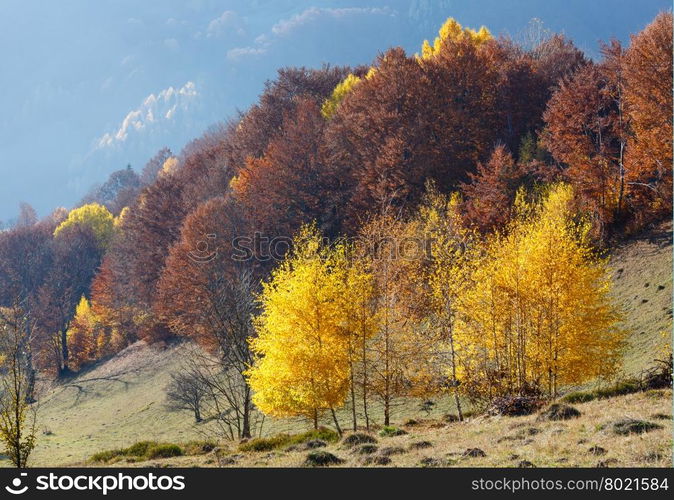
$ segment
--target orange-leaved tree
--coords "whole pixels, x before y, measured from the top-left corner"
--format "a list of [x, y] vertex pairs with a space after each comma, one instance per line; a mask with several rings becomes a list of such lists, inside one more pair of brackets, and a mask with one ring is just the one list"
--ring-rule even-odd
[[627, 180], [641, 209], [648, 213], [670, 215], [672, 204], [672, 25], [672, 12], [663, 12], [640, 33], [632, 37], [630, 46], [626, 52], [624, 73], [625, 83], [625, 97], [630, 116], [633, 135], [627, 155]]

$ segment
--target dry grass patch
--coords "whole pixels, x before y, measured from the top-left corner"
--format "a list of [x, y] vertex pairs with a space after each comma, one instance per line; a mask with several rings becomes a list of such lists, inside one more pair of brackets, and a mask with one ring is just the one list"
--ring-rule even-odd
[[[349, 447], [352, 451], [347, 453], [343, 443], [330, 443], [320, 450], [331, 453], [344, 461], [336, 466], [359, 467], [365, 466], [444, 467], [458, 466], [483, 467], [581, 467], [612, 466], [639, 467], [671, 467], [671, 422], [659, 421], [660, 428], [642, 434], [616, 435], [611, 430], [612, 423], [622, 419], [649, 420], [650, 415], [669, 412], [672, 402], [672, 390], [666, 390], [657, 398], [648, 397], [644, 392], [609, 399], [593, 401], [576, 405], [581, 413], [580, 417], [562, 421], [537, 421], [537, 415], [518, 417], [477, 417], [463, 422], [443, 423], [442, 428], [434, 428], [431, 421], [409, 428], [409, 434], [385, 438], [386, 447], [379, 447], [373, 443], [355, 443]], [[306, 452], [293, 451], [271, 457], [260, 452], [245, 453], [233, 466], [259, 466], [292, 467], [305, 466]], [[432, 447], [418, 446], [418, 443], [432, 443]], [[503, 436], [518, 436], [512, 440], [503, 440]], [[480, 449], [485, 456], [475, 451], [466, 451]]]

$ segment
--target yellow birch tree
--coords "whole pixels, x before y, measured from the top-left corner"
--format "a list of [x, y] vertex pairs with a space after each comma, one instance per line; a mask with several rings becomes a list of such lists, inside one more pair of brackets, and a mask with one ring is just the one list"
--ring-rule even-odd
[[272, 273], [270, 280], [264, 284], [259, 299], [262, 313], [254, 320], [258, 336], [251, 341], [251, 348], [258, 358], [247, 373], [253, 393], [253, 401], [263, 413], [276, 416], [302, 415], [312, 419], [317, 428], [319, 415], [326, 410], [331, 411], [337, 430], [341, 432], [334, 410], [344, 404], [349, 388], [349, 342], [344, 330], [345, 317], [340, 296], [343, 292], [341, 278], [333, 251], [325, 245], [314, 224], [302, 228], [294, 239], [291, 254]]
[[610, 297], [610, 282], [605, 260], [597, 256], [588, 237], [590, 225], [575, 215], [573, 208], [573, 191], [569, 185], [560, 184], [551, 187], [540, 203], [528, 204], [522, 192], [518, 194], [515, 210], [517, 215], [504, 234], [494, 234], [485, 244], [484, 254], [471, 277], [473, 284], [460, 303], [461, 311], [456, 341], [466, 347], [466, 355], [462, 361], [463, 391], [486, 398], [532, 392], [556, 396], [560, 386], [613, 375], [621, 356], [625, 333], [619, 327], [620, 313]]

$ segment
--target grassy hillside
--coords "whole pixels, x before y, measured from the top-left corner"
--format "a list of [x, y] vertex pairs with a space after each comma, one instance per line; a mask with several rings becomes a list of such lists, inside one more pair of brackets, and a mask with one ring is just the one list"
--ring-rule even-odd
[[[32, 457], [34, 466], [79, 463], [99, 450], [124, 447], [138, 441], [147, 440], [178, 442], [219, 438], [218, 430], [212, 423], [206, 422], [196, 425], [190, 413], [168, 411], [164, 404], [164, 389], [170, 381], [170, 375], [193, 346], [190, 342], [175, 343], [167, 347], [149, 346], [139, 341], [111, 359], [68, 382], [59, 385], [49, 390], [40, 402], [38, 444]], [[299, 419], [266, 420], [262, 428], [263, 436], [284, 432], [298, 432], [309, 427], [307, 420]], [[408, 400], [395, 407], [395, 415], [401, 419], [419, 415], [419, 401]], [[450, 398], [442, 398], [429, 415], [438, 417], [453, 410]], [[349, 417], [346, 409], [340, 412], [340, 419], [345, 425]], [[372, 414], [375, 419], [382, 417], [375, 407]], [[328, 425], [332, 422], [326, 417], [322, 423]]]
[[[141, 342], [128, 348], [120, 354], [67, 382], [46, 390], [40, 402], [38, 443], [33, 456], [33, 465], [62, 465], [80, 463], [97, 451], [123, 447], [142, 440], [182, 442], [213, 437], [214, 427], [208, 423], [195, 426], [189, 412], [168, 412], [164, 405], [164, 390], [176, 368], [190, 347], [189, 343], [177, 343], [166, 347], [148, 346]], [[611, 259], [615, 296], [625, 311], [624, 325], [631, 333], [623, 367], [626, 374], [635, 374], [652, 364], [670, 338], [672, 319], [672, 254], [671, 223], [626, 243], [615, 251]], [[608, 438], [595, 428], [611, 414], [647, 418], [652, 413], [665, 411], [671, 415], [671, 391], [660, 402], [638, 395], [612, 400], [587, 403], [584, 417], [576, 421], [567, 441], [560, 442], [552, 425], [547, 427], [527, 450], [542, 448], [535, 454], [540, 465], [562, 465], [557, 460], [568, 455], [569, 463], [593, 465], [593, 457], [577, 458], [571, 440]], [[457, 433], [462, 436], [461, 446], [486, 446], [494, 450], [492, 441], [504, 435], [510, 423], [491, 419], [487, 422], [476, 421], [448, 430], [447, 443], [435, 445], [442, 454], [460, 445], [455, 441]], [[623, 465], [638, 464], [638, 454], [656, 452], [672, 433], [664, 430], [641, 437], [631, 437], [625, 441], [623, 451], [616, 450], [616, 457]], [[407, 401], [395, 410], [394, 421], [401, 422], [407, 418], [437, 419], [453, 409], [451, 402], [445, 398], [436, 401], [437, 405], [429, 415], [419, 410], [419, 401]], [[264, 428], [265, 436], [281, 432], [298, 432], [308, 428], [308, 423], [300, 419], [266, 420]], [[513, 444], [506, 443], [475, 465], [508, 465], [507, 450], [512, 450]], [[395, 459], [401, 465], [413, 465], [418, 456], [409, 454], [408, 458]], [[438, 429], [418, 429], [430, 439]], [[298, 457], [283, 460], [279, 465], [292, 465]], [[543, 455], [541, 450], [550, 445], [554, 451]], [[349, 421], [345, 411], [342, 417], [344, 425]], [[529, 455], [510, 451], [524, 457]]]
[[614, 251], [610, 263], [613, 275], [614, 288], [613, 292], [616, 299], [623, 309], [625, 316], [623, 326], [630, 332], [629, 345], [624, 357], [624, 370], [627, 374], [634, 375], [653, 364], [654, 358], [662, 358], [662, 353], [666, 344], [671, 343], [672, 327], [672, 225], [670, 221], [626, 243]]
[[65, 464], [80, 461], [98, 449], [116, 447], [151, 437], [155, 439], [189, 440], [197, 436], [192, 429], [189, 414], [168, 412], [163, 406], [163, 389], [168, 384], [171, 371], [179, 361], [184, 346], [178, 345], [167, 348], [149, 347], [142, 343], [137, 343], [110, 360], [68, 382], [52, 389], [40, 401], [38, 444], [34, 453], [34, 465], [48, 465]]
[[[343, 461], [340, 465], [354, 467], [369, 465], [375, 466], [430, 467], [447, 466], [470, 467], [641, 467], [672, 467], [672, 441], [671, 390], [658, 390], [584, 403], [573, 406], [581, 413], [579, 417], [561, 421], [541, 420], [538, 415], [518, 417], [476, 417], [463, 422], [448, 423], [441, 420], [429, 419], [419, 420], [413, 425], [400, 426], [405, 435], [384, 437], [379, 433], [369, 434], [375, 441], [365, 450], [360, 446], [348, 447], [344, 441], [325, 444], [319, 451], [327, 451]], [[313, 441], [261, 451], [243, 451], [234, 444], [226, 445], [204, 454], [138, 462], [132, 462], [137, 466], [164, 467], [168, 466], [302, 467], [310, 452], [317, 450]], [[627, 432], [619, 423], [627, 419], [639, 420], [640, 426], [652, 425], [653, 429], [646, 432]], [[108, 465], [129, 466], [123, 458]]]

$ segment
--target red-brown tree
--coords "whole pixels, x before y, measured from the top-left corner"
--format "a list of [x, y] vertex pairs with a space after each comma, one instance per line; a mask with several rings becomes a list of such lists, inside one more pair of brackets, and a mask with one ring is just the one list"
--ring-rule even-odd
[[230, 124], [234, 134], [227, 146], [226, 164], [236, 170], [243, 168], [249, 157], [258, 158], [263, 156], [271, 140], [278, 135], [285, 117], [293, 113], [297, 103], [296, 98], [301, 96], [314, 100], [319, 106], [331, 93], [336, 85], [351, 72], [347, 67], [325, 66], [321, 69], [293, 68], [281, 68], [276, 79], [265, 83], [265, 88], [258, 101], [234, 123]]
[[622, 160], [625, 133], [619, 105], [614, 98], [617, 82], [608, 72], [608, 68], [595, 64], [588, 64], [562, 83], [551, 99], [545, 113], [546, 129], [543, 135], [543, 143], [557, 161], [566, 166], [565, 175], [574, 186], [578, 195], [583, 199], [587, 209], [595, 215], [596, 227], [601, 233], [620, 215], [624, 205], [624, 190]]
[[195, 340], [219, 360], [220, 369], [228, 378], [226, 385], [209, 378], [203, 382], [213, 389], [235, 415], [234, 425], [240, 438], [251, 437], [251, 391], [244, 374], [252, 362], [248, 341], [253, 334], [252, 316], [255, 311], [253, 294], [255, 290], [253, 275], [255, 262], [250, 254], [239, 253], [235, 241], [245, 233], [247, 224], [233, 201], [218, 197], [204, 203], [186, 218], [179, 241], [171, 248], [158, 288], [158, 297], [155, 307], [157, 318], [176, 334], [189, 337]]
[[500, 228], [510, 219], [512, 206], [517, 190], [525, 181], [527, 174], [526, 170], [515, 162], [512, 156], [505, 146], [501, 145], [496, 147], [489, 160], [486, 164], [478, 163], [477, 174], [468, 174], [472, 182], [461, 185], [461, 190], [465, 196], [465, 216], [469, 224], [484, 232]]
[[672, 77], [672, 12], [665, 12], [658, 15], [652, 23], [631, 39], [631, 44], [625, 55], [625, 97], [631, 120], [633, 135], [627, 154], [627, 180], [639, 211], [645, 211], [640, 216], [647, 219], [649, 214], [671, 216], [672, 198]]

